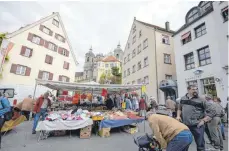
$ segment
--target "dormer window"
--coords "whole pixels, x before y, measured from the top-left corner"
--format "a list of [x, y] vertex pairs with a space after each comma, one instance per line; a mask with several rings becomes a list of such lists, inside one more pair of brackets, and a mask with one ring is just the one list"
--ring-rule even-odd
[[211, 7], [212, 9], [212, 2], [208, 1], [202, 1], [201, 3], [200, 1], [199, 7], [201, 7], [204, 12], [210, 9]]
[[194, 20], [200, 16], [200, 8], [198, 7], [196, 7], [192, 9], [187, 13], [186, 18], [186, 23], [192, 22]]

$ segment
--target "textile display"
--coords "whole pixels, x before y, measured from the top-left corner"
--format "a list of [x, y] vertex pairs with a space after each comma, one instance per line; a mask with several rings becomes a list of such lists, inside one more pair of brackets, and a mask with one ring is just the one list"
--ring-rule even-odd
[[80, 129], [93, 124], [93, 123], [92, 119], [82, 120], [67, 121], [66, 119], [66, 121], [59, 119], [54, 121], [50, 121], [44, 120], [46, 121], [40, 121], [37, 126], [36, 131], [46, 131], [63, 130], [71, 130]]
[[3, 128], [2, 126], [1, 132], [5, 132], [11, 130], [16, 127], [16, 126], [20, 124], [26, 120], [26, 117], [23, 115], [22, 115], [17, 118], [18, 119], [7, 121], [5, 122]]
[[104, 120], [100, 122], [99, 129], [100, 130], [103, 128], [112, 128], [119, 127], [132, 124], [135, 123], [140, 123], [145, 120], [143, 119], [145, 118], [140, 118], [136, 119], [128, 119], [112, 120]]

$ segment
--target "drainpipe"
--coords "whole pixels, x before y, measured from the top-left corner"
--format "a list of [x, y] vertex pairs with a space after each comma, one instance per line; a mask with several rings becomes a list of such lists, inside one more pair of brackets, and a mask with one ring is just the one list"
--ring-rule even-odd
[[154, 53], [155, 57], [155, 62], [156, 76], [156, 83], [157, 97], [157, 101], [159, 105], [159, 94], [158, 81], [158, 76], [157, 63], [157, 56], [156, 43], [157, 42], [156, 39], [156, 27], [154, 31], [155, 45], [155, 55]]

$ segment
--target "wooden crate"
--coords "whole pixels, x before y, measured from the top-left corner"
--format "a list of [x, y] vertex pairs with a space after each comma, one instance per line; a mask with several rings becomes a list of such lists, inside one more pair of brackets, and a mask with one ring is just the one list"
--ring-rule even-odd
[[110, 135], [110, 129], [112, 128], [103, 128], [99, 131], [99, 135], [102, 137], [109, 137]]
[[85, 127], [80, 129], [80, 138], [90, 138], [91, 137], [92, 125]]

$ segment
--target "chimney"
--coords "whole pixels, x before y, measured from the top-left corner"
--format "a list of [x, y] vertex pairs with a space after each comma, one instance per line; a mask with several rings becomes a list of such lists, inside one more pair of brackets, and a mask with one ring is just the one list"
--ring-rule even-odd
[[168, 32], [170, 30], [170, 26], [168, 21], [166, 21], [165, 24], [165, 28]]

